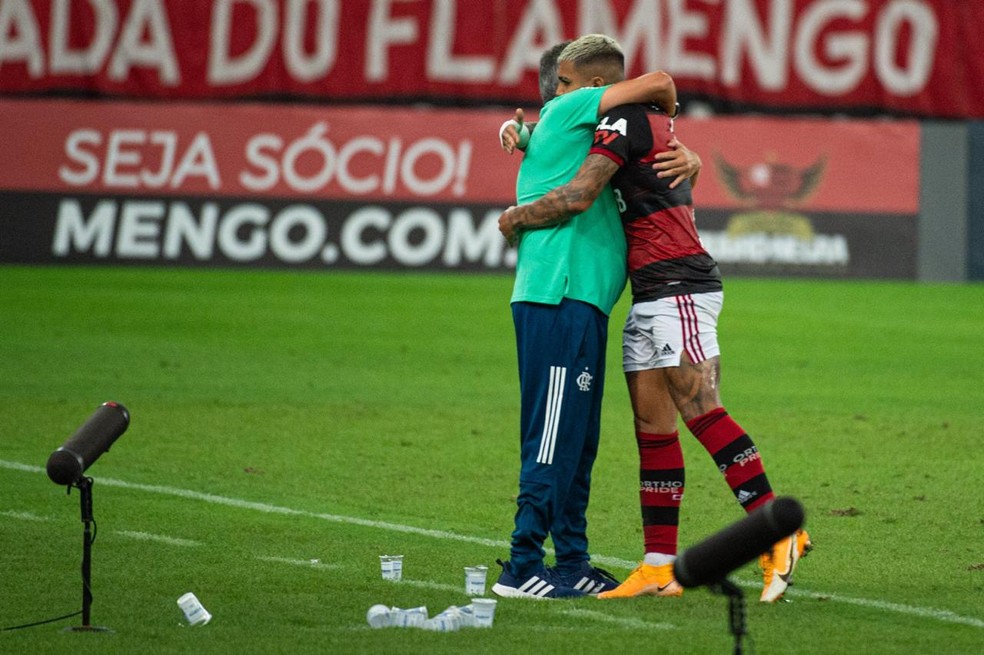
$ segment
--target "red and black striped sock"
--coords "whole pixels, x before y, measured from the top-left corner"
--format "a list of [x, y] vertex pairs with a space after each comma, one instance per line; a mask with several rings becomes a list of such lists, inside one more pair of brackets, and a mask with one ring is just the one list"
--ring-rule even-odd
[[745, 431], [732, 419], [724, 408], [718, 408], [687, 422], [687, 427], [711, 455], [737, 499], [746, 512], [750, 512], [773, 498], [774, 494], [767, 477], [757, 448]]
[[636, 437], [640, 458], [640, 500], [645, 548], [645, 553], [661, 553], [674, 556], [677, 551], [679, 516], [679, 510], [684, 491], [684, 461], [677, 431], [670, 434], [652, 434], [637, 432]]

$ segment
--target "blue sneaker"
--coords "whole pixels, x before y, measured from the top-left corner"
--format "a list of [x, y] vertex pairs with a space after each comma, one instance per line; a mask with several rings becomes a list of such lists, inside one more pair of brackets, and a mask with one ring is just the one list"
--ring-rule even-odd
[[580, 568], [571, 573], [562, 574], [555, 569], [553, 571], [558, 577], [563, 585], [583, 592], [587, 594], [592, 595], [612, 590], [618, 587], [620, 583], [612, 574], [605, 570], [591, 565], [587, 560], [580, 563]]
[[500, 560], [496, 560], [503, 570], [497, 581], [492, 588], [492, 592], [501, 597], [545, 599], [576, 598], [586, 596], [585, 592], [564, 585], [557, 574], [541, 564], [540, 569], [522, 579], [518, 578], [511, 573], [507, 564]]

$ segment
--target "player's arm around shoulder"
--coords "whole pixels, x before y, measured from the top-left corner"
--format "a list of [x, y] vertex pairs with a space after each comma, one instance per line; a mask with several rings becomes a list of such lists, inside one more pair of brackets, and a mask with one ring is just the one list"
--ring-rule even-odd
[[521, 231], [558, 225], [587, 210], [593, 203], [607, 183], [618, 169], [618, 164], [607, 156], [589, 153], [573, 179], [569, 182], [552, 190], [534, 202], [508, 208], [499, 218], [499, 229], [509, 244], [516, 244]]
[[615, 83], [608, 87], [602, 96], [598, 111], [599, 117], [618, 105], [640, 103], [657, 105], [671, 116], [675, 114], [677, 99], [675, 84], [670, 75], [662, 71], [656, 71], [631, 79]]

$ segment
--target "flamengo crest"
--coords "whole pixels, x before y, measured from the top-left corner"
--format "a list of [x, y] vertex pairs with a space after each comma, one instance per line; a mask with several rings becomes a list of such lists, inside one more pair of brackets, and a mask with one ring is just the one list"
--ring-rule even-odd
[[578, 386], [579, 390], [585, 392], [590, 390], [593, 377], [586, 369], [576, 378], [576, 382]]

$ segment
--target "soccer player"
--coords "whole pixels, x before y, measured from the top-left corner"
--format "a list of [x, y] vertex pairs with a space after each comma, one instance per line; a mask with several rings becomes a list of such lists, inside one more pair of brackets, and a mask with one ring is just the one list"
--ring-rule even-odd
[[[519, 237], [521, 243], [545, 226], [555, 226], [580, 217], [611, 184], [622, 219], [633, 302], [623, 333], [623, 365], [635, 417], [635, 434], [640, 457], [640, 497], [645, 546], [644, 560], [617, 589], [600, 592], [599, 599], [647, 595], [678, 596], [683, 590], [673, 577], [672, 565], [677, 553], [679, 510], [684, 491], [684, 463], [676, 425], [677, 413], [714, 460], [740, 505], [749, 513], [775, 497], [754, 442], [722, 406], [720, 395], [720, 352], [717, 337], [717, 322], [723, 301], [723, 287], [717, 264], [702, 246], [694, 222], [691, 180], [671, 180], [652, 168], [657, 157], [674, 140], [672, 119], [665, 106], [635, 104], [619, 106], [607, 111], [596, 128], [594, 145], [574, 178], [532, 202], [508, 209], [499, 219], [500, 230], [510, 243]], [[761, 601], [774, 602], [783, 596], [798, 560], [811, 546], [807, 532], [800, 530], [778, 543], [760, 558], [764, 582]], [[582, 85], [590, 74], [590, 61], [564, 53], [559, 66], [560, 87]]]
[[[516, 514], [509, 559], [492, 590], [499, 596], [553, 598], [572, 597], [617, 587], [617, 580], [589, 563], [586, 518], [591, 472], [597, 451], [605, 366], [608, 315], [626, 285], [625, 244], [611, 190], [602, 190], [593, 205], [556, 228], [526, 232], [520, 239], [515, 283], [511, 303], [516, 334], [521, 396], [521, 465]], [[570, 84], [558, 83], [558, 96], [546, 103], [527, 146], [516, 184], [519, 202], [530, 202], [573, 177], [589, 149], [598, 117], [619, 104], [649, 101], [668, 110], [676, 105], [676, 93], [672, 78], [660, 71], [605, 87], [601, 80], [621, 81], [624, 62], [620, 46], [610, 38], [597, 35], [571, 43], [566, 50], [592, 53], [592, 81], [576, 93]], [[545, 567], [543, 543], [550, 535], [556, 554], [556, 568]]]

